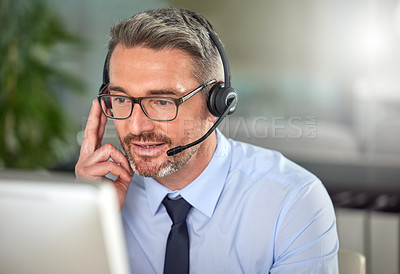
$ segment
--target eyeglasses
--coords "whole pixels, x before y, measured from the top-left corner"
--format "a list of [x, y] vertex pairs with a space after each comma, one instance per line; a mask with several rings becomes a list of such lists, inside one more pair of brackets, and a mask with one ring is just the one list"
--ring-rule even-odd
[[107, 85], [98, 97], [99, 103], [103, 112], [108, 118], [120, 120], [127, 119], [131, 116], [133, 109], [135, 103], [139, 104], [145, 115], [149, 118], [156, 121], [170, 121], [176, 118], [178, 111], [178, 107], [204, 88], [216, 82], [216, 80], [211, 80], [200, 86], [186, 95], [180, 98], [160, 97], [140, 97], [136, 98], [128, 96], [116, 95], [109, 95], [108, 87]]

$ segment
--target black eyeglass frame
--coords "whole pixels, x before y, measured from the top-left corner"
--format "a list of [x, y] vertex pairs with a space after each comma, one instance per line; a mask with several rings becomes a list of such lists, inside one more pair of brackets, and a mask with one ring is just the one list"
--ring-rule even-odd
[[[175, 120], [178, 114], [179, 106], [191, 98], [196, 94], [208, 86], [213, 84], [217, 82], [217, 81], [213, 79], [203, 84], [187, 94], [180, 98], [162, 97], [158, 96], [154, 97], [153, 96], [145, 97], [133, 97], [122, 95], [113, 95], [104, 93], [106, 89], [107, 89], [109, 85], [105, 86], [98, 96], [98, 101], [100, 105], [101, 109], [105, 116], [111, 119], [120, 120], [124, 120], [130, 118], [132, 114], [134, 105], [136, 102], [140, 106], [144, 114], [150, 119], [156, 121], [166, 121], [164, 122]], [[142, 104], [142, 99], [167, 99], [173, 101], [176, 107], [176, 111], [174, 117], [170, 119], [156, 119], [151, 117], [146, 111]], [[126, 118], [118, 118], [108, 115], [104, 109], [101, 100], [105, 96], [110, 97], [114, 97], [125, 98], [131, 101], [132, 105], [131, 110], [129, 114]]]

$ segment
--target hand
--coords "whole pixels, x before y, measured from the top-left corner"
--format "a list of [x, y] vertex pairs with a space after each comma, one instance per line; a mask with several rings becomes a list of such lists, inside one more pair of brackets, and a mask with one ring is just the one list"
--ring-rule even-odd
[[[110, 144], [100, 145], [104, 134], [107, 118], [102, 112], [99, 104], [97, 100], [94, 99], [87, 123], [78, 161], [75, 167], [75, 176], [79, 179], [94, 181], [101, 180], [107, 180], [113, 183], [116, 189], [119, 203], [121, 210], [124, 205], [129, 185], [134, 173], [125, 155], [119, 150]], [[118, 178], [114, 181], [105, 177], [109, 172]], [[109, 161], [110, 157], [113, 161]]]

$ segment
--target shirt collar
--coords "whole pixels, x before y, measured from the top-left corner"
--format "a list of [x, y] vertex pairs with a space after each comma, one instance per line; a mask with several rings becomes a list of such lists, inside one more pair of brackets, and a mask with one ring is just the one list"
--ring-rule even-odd
[[167, 194], [171, 197], [175, 197], [180, 195], [195, 208], [207, 216], [211, 217], [223, 189], [229, 169], [231, 161], [231, 146], [227, 139], [216, 129], [217, 137], [217, 147], [210, 162], [202, 173], [191, 183], [183, 189], [178, 191], [172, 191], [160, 184], [152, 178], [144, 178], [144, 184], [150, 207], [153, 216], [159, 208], [162, 201]]

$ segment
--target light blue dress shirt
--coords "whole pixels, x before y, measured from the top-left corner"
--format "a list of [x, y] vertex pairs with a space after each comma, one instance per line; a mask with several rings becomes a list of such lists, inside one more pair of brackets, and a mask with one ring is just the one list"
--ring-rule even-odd
[[217, 148], [209, 164], [197, 179], [180, 191], [171, 191], [151, 178], [145, 178], [135, 175], [130, 185], [122, 215], [132, 274], [163, 273], [164, 259], [167, 239], [172, 222], [161, 202], [166, 195], [173, 197], [180, 195], [193, 206], [187, 217], [187, 223], [190, 241], [190, 273], [206, 274], [211, 273], [253, 273], [338, 273], [337, 259], [338, 241], [334, 211], [330, 198], [322, 184], [315, 176], [284, 157], [278, 152], [227, 139], [217, 130]]

